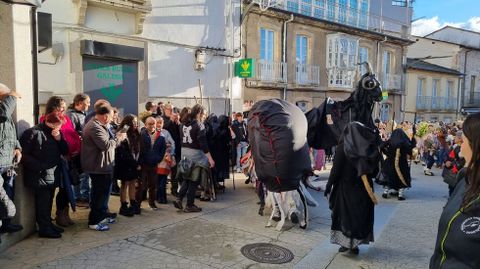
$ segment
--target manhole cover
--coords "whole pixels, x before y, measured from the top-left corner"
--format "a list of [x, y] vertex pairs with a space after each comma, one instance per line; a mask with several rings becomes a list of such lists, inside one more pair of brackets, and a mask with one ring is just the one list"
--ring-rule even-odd
[[281, 264], [290, 262], [294, 257], [293, 253], [289, 250], [283, 247], [267, 243], [256, 243], [252, 244], [246, 245], [241, 248], [241, 253], [246, 257], [254, 261], [262, 263], [277, 264]]

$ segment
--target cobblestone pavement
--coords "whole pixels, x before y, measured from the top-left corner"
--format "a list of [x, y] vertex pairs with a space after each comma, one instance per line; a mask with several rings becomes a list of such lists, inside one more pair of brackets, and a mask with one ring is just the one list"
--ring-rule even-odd
[[[35, 235], [17, 244], [0, 255], [0, 268], [151, 268], [293, 268], [296, 264], [296, 268], [426, 268], [433, 249], [439, 215], [446, 199], [447, 189], [440, 177], [424, 177], [420, 166], [414, 166], [412, 173], [414, 178], [413, 187], [407, 194], [407, 201], [400, 202], [395, 199], [382, 199], [376, 209], [375, 243], [370, 246], [362, 247], [360, 257], [337, 254], [338, 247], [329, 243], [330, 223], [330, 213], [322, 193], [312, 193], [321, 205], [316, 208], [310, 208], [310, 220], [308, 230], [302, 230], [287, 221], [282, 232], [278, 232], [271, 228], [264, 228], [269, 214], [262, 217], [257, 214], [258, 206], [252, 187], [243, 183], [244, 179], [236, 175], [237, 189], [235, 191], [229, 183], [226, 193], [219, 195], [218, 201], [198, 204], [205, 209], [202, 213], [185, 214], [177, 212], [172, 205], [163, 206], [157, 211], [144, 210], [141, 216], [130, 218], [119, 217], [119, 222], [111, 226], [111, 230], [107, 232], [97, 232], [86, 229], [87, 210], [82, 210], [75, 215], [77, 224], [67, 229], [61, 240], [40, 239]], [[239, 252], [243, 245], [260, 242], [273, 243], [287, 248], [292, 251], [295, 257], [292, 262], [281, 265], [272, 265], [257, 263], [246, 258]], [[119, 199], [114, 196], [111, 206], [117, 209]], [[323, 179], [328, 176], [328, 171], [321, 171]]]

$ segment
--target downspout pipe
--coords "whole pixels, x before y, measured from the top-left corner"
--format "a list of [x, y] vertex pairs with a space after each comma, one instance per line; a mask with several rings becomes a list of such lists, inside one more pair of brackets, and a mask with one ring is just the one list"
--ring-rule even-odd
[[294, 19], [294, 17], [292, 13], [291, 16], [289, 20], [284, 21], [283, 26], [283, 31], [282, 42], [283, 40], [282, 49], [282, 62], [285, 63], [286, 66], [285, 70], [282, 71], [285, 73], [286, 73], [286, 80], [284, 85], [283, 94], [283, 100], [286, 100], [287, 91], [288, 81], [288, 74], [287, 69], [288, 71], [288, 67], [286, 64], [287, 63], [286, 56], [286, 47], [287, 29], [287, 25], [288, 23], [293, 21]]
[[38, 58], [38, 43], [37, 20], [37, 7], [33, 6], [31, 9], [31, 26], [32, 58], [32, 76], [33, 98], [33, 102], [34, 122], [36, 126], [39, 122], [39, 118], [40, 114], [39, 107], [39, 93]]
[[466, 89], [467, 71], [467, 59], [468, 52], [472, 51], [470, 50], [466, 50], [465, 53], [464, 60], [463, 77], [463, 84], [462, 91], [461, 102], [461, 106], [459, 109], [463, 108], [465, 105], [465, 99]]

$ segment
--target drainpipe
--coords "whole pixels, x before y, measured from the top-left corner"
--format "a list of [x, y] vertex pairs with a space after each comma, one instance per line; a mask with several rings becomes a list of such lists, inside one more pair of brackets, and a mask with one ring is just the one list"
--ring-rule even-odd
[[35, 125], [39, 123], [39, 102], [38, 97], [39, 93], [38, 70], [38, 44], [37, 21], [37, 7], [32, 5], [31, 12], [31, 29], [32, 35], [31, 39], [32, 45], [32, 78], [33, 82], [32, 83], [33, 89], [34, 121]]
[[286, 58], [286, 43], [287, 27], [287, 23], [292, 22], [294, 19], [294, 17], [292, 13], [291, 16], [289, 20], [284, 21], [283, 26], [283, 39], [282, 58], [282, 62], [285, 63], [286, 68], [287, 69], [283, 70], [286, 74], [286, 80], [283, 91], [283, 100], [286, 100], [287, 91], [288, 81], [288, 72], [285, 71], [289, 69], [288, 68]]
[[463, 85], [462, 90], [461, 103], [461, 107], [463, 108], [465, 104], [465, 98], [466, 88], [467, 70], [466, 72], [467, 64], [467, 54], [472, 50], [466, 50], [465, 53], [464, 60], [463, 77]]
[[[380, 44], [385, 42], [388, 40], [386, 36], [385, 35], [384, 40], [378, 41], [377, 40], [376, 47], [376, 74], [379, 76], [377, 77], [380, 81], [380, 76], [381, 72], [380, 67]], [[380, 118], [380, 107], [379, 103], [375, 103], [374, 114], [375, 116], [376, 114], [377, 118]]]

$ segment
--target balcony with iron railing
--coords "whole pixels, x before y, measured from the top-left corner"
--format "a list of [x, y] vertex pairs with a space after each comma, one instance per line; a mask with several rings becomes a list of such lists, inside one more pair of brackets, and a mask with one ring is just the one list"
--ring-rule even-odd
[[312, 86], [319, 85], [320, 83], [320, 67], [318, 66], [313, 65], [295, 64], [294, 67], [296, 72], [295, 75], [295, 83], [300, 86]]
[[309, 1], [301, 0], [280, 0], [276, 7], [277, 8], [319, 19], [327, 20], [333, 22], [343, 24], [349, 26], [363, 29], [381, 33], [387, 33], [407, 38], [410, 32], [410, 25], [404, 22], [382, 16], [371, 14], [367, 9], [362, 9], [361, 5], [357, 7], [352, 7], [349, 5], [344, 5], [337, 3], [330, 5], [329, 1], [323, 0], [317, 1], [313, 0]]
[[480, 92], [475, 92], [471, 93], [467, 93], [464, 99], [464, 103], [463, 106], [466, 107], [480, 107]]
[[287, 83], [287, 64], [284, 62], [278, 62], [268, 61], [261, 59], [255, 61], [255, 70], [253, 79], [261, 82], [276, 83]]
[[434, 111], [456, 111], [457, 109], [457, 98], [448, 97], [428, 96], [417, 96], [416, 101], [416, 106], [417, 110]]
[[401, 75], [391, 74], [382, 74], [381, 85], [384, 90], [394, 90], [398, 91], [401, 90], [401, 83], [402, 77]]

